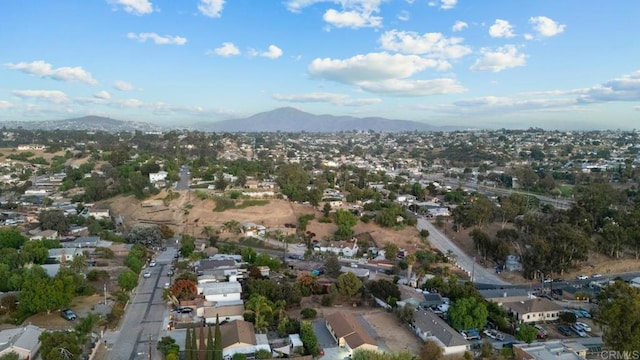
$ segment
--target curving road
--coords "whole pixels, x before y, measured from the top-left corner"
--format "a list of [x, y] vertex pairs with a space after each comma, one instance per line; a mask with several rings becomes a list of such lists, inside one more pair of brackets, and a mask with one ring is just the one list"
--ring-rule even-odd
[[429, 240], [431, 244], [445, 255], [451, 250], [456, 256], [456, 261], [459, 267], [473, 277], [472, 282], [477, 283], [499, 285], [510, 285], [498, 277], [493, 270], [487, 269], [477, 263], [465, 253], [445, 235], [439, 229], [426, 219], [418, 217], [417, 222], [417, 227], [418, 231], [425, 229], [429, 232]]

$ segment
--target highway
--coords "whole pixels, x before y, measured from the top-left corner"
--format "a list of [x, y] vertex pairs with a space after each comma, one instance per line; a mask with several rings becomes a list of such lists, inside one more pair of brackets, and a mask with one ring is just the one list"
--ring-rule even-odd
[[456, 257], [456, 262], [462, 270], [468, 273], [472, 277], [472, 282], [476, 282], [485, 284], [500, 285], [510, 285], [495, 274], [494, 269], [487, 269], [478, 264], [464, 252], [436, 227], [427, 220], [421, 217], [417, 217], [417, 227], [418, 231], [425, 229], [430, 232], [428, 239], [430, 243], [444, 254], [447, 254], [450, 250]]
[[[147, 268], [151, 273], [151, 278], [140, 277], [139, 284], [132, 294], [124, 315], [120, 322], [120, 326], [115, 330], [106, 331], [104, 338], [106, 342], [108, 355], [107, 359], [114, 360], [159, 359], [163, 358], [156, 348], [157, 341], [163, 336], [165, 320], [168, 316], [170, 310], [162, 299], [163, 285], [170, 280], [167, 273], [176, 250], [169, 247], [167, 251], [160, 252], [156, 258], [157, 266]], [[151, 355], [148, 354], [151, 348]]]

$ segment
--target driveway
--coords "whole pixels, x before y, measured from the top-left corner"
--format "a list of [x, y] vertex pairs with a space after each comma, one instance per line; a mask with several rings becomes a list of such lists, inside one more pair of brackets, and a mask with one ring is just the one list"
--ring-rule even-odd
[[312, 323], [314, 331], [318, 340], [318, 343], [321, 348], [326, 348], [337, 347], [337, 343], [331, 334], [326, 327], [325, 320], [319, 319]]

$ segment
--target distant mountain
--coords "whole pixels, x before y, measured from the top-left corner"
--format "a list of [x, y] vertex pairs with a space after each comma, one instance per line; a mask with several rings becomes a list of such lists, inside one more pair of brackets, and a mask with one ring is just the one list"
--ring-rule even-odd
[[392, 132], [415, 131], [449, 131], [462, 129], [455, 127], [438, 127], [416, 121], [394, 120], [378, 117], [371, 117], [361, 118], [349, 116], [319, 115], [310, 114], [291, 107], [286, 107], [256, 114], [247, 118], [205, 123], [203, 122], [195, 124], [195, 128], [205, 131], [228, 132], [274, 132], [278, 131], [289, 132], [318, 132], [361, 131]]
[[83, 117], [63, 120], [41, 121], [13, 121], [0, 123], [0, 125], [9, 128], [16, 128], [20, 127], [31, 130], [54, 130], [58, 129], [62, 130], [101, 131], [113, 132], [141, 130], [142, 131], [157, 131], [163, 129], [156, 125], [144, 122], [132, 121], [126, 121], [118, 120], [106, 117], [96, 116], [85, 116]]

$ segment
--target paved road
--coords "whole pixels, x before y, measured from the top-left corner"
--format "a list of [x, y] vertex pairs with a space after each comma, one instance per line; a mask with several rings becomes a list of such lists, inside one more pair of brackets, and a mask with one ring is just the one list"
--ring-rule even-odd
[[456, 260], [459, 266], [470, 275], [474, 275], [472, 281], [478, 283], [500, 285], [508, 285], [508, 283], [498, 277], [495, 273], [493, 269], [489, 270], [478, 264], [458, 247], [444, 234], [426, 219], [418, 217], [417, 227], [418, 231], [425, 229], [429, 232], [429, 239], [430, 243], [444, 254], [447, 254], [451, 250], [456, 256]]
[[189, 188], [190, 176], [190, 171], [188, 167], [186, 166], [182, 166], [179, 173], [180, 179], [176, 184], [175, 189], [179, 191], [182, 190], [188, 190]]
[[[160, 337], [164, 336], [164, 328], [169, 310], [162, 298], [162, 291], [165, 283], [170, 281], [167, 274], [171, 261], [176, 250], [170, 247], [167, 251], [160, 252], [156, 258], [157, 266], [148, 268], [152, 274], [150, 278], [141, 278], [134, 295], [132, 295], [124, 316], [117, 330], [106, 332], [104, 338], [107, 344], [108, 352], [108, 359], [118, 360], [161, 359], [161, 355], [156, 348], [156, 344]], [[148, 354], [151, 343], [151, 356]]]

